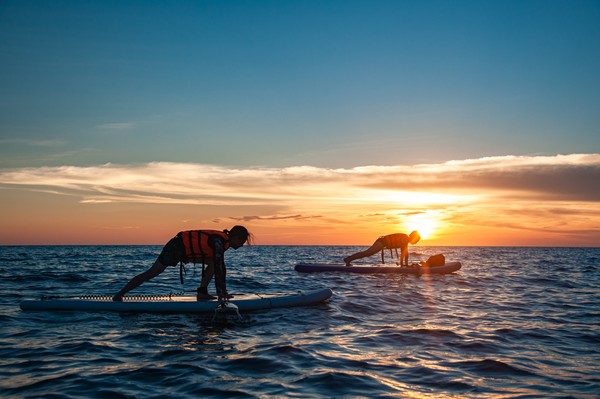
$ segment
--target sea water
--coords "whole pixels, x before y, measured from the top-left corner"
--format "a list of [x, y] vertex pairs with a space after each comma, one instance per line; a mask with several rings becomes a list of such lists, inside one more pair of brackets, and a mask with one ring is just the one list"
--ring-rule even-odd
[[[162, 247], [156, 246], [0, 246], [0, 398], [265, 398], [276, 397], [309, 398], [363, 397], [368, 398], [430, 398], [449, 397], [472, 398], [600, 398], [600, 248], [411, 247], [411, 261], [423, 260], [435, 253], [445, 253], [447, 261], [461, 261], [463, 269], [450, 275], [425, 275], [326, 273], [304, 274], [293, 271], [296, 262], [340, 262], [344, 256], [365, 248], [336, 246], [252, 246], [226, 252], [230, 293], [280, 293], [329, 287], [335, 294], [328, 302], [314, 306], [264, 311], [212, 321], [212, 315], [90, 312], [24, 312], [19, 309], [20, 300], [45, 295], [114, 294], [132, 277], [150, 266]], [[171, 268], [131, 293], [156, 294], [196, 290], [201, 270], [188, 265], [183, 286], [179, 280], [179, 268]], [[376, 256], [356, 263], [378, 263]]]

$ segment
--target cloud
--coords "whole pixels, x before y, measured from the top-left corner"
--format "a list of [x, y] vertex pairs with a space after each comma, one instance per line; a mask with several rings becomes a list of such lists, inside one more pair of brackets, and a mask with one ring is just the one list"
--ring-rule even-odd
[[[187, 219], [192, 214], [194, 222], [228, 223], [232, 221], [250, 224], [274, 243], [362, 242], [380, 234], [417, 229], [432, 242], [438, 234], [445, 244], [465, 243], [469, 245], [597, 245], [600, 222], [599, 191], [597, 183], [600, 179], [600, 154], [572, 154], [568, 155], [520, 157], [511, 156], [452, 161], [443, 163], [390, 166], [371, 165], [352, 168], [327, 169], [310, 166], [299, 166], [284, 168], [240, 168], [203, 164], [156, 162], [146, 164], [44, 167], [0, 169], [0, 192], [13, 206], [4, 208], [4, 218], [10, 217], [16, 230], [29, 216], [34, 224], [61, 204], [72, 204], [72, 198], [80, 203], [69, 216], [77, 223], [94, 221], [99, 215], [120, 214], [125, 209], [135, 209], [138, 219], [125, 221], [122, 217], [115, 225], [136, 226], [140, 217], [156, 218], [158, 208], [165, 218]], [[39, 197], [41, 192], [54, 197], [48, 208], [36, 208], [37, 217], [27, 205]]]
[[[473, 196], [502, 197], [525, 200], [566, 201], [600, 201], [600, 154], [573, 154], [567, 155], [522, 157], [508, 156], [406, 166], [366, 166], [347, 169], [330, 169], [305, 166], [282, 168], [234, 168], [214, 165], [158, 162], [138, 165], [118, 165], [76, 166], [0, 169], [0, 186], [6, 188], [21, 188], [50, 190], [67, 195], [79, 196], [84, 203], [129, 202], [169, 204], [241, 205], [294, 204], [300, 207], [312, 203], [338, 205], [369, 202], [374, 205], [391, 201], [413, 204], [425, 203], [429, 206], [460, 201]], [[407, 212], [418, 212], [417, 207]]]
[[230, 217], [230, 219], [242, 222], [262, 221], [269, 220], [303, 220], [308, 219], [323, 218], [319, 215], [312, 216], [294, 215], [290, 215], [288, 216], [252, 216], [234, 217]]
[[449, 191], [456, 192], [480, 190], [484, 192], [511, 192], [532, 198], [539, 197], [549, 200], [600, 201], [600, 190], [597, 183], [600, 179], [600, 154], [574, 154], [567, 155], [528, 157], [518, 157], [512, 156], [483, 158], [474, 160], [454, 161], [433, 165], [416, 165], [410, 168], [404, 167], [396, 168], [373, 167], [371, 176], [365, 187], [416, 191], [420, 190]]
[[0, 145], [16, 145], [36, 147], [61, 147], [66, 145], [68, 143], [64, 140], [60, 139], [38, 139], [16, 138], [7, 138], [3, 139], [0, 139]]

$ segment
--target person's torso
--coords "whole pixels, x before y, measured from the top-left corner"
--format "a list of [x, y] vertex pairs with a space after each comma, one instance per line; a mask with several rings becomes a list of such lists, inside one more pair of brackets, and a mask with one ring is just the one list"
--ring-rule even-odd
[[392, 234], [384, 236], [384, 242], [385, 248], [400, 248], [408, 246], [409, 240], [409, 236], [403, 233], [395, 233], [397, 234]]
[[205, 260], [214, 256], [214, 239], [220, 239], [224, 242], [223, 251], [227, 250], [230, 246], [227, 234], [223, 232], [215, 230], [191, 230], [178, 233], [181, 238], [185, 251], [187, 261], [198, 262], [203, 263]]

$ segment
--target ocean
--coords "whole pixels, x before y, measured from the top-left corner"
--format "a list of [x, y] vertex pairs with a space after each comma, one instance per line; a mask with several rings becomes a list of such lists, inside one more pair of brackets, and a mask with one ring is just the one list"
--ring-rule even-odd
[[[212, 315], [85, 312], [24, 312], [19, 309], [20, 300], [45, 295], [114, 294], [132, 277], [151, 266], [162, 246], [0, 246], [0, 398], [456, 398], [600, 398], [600, 248], [450, 247], [411, 246], [410, 262], [426, 259], [429, 255], [444, 253], [447, 261], [462, 261], [462, 270], [449, 275], [416, 276], [410, 275], [331, 273], [302, 274], [293, 270], [297, 262], [340, 262], [343, 257], [365, 247], [333, 246], [252, 246], [226, 252], [230, 293], [278, 293], [329, 287], [335, 293], [329, 301], [320, 305], [243, 314], [241, 320], [230, 318], [212, 321]], [[161, 294], [196, 290], [201, 267], [188, 266], [184, 284], [179, 283], [179, 268], [168, 268], [163, 274], [135, 289], [131, 294]], [[378, 255], [355, 263], [377, 263]]]

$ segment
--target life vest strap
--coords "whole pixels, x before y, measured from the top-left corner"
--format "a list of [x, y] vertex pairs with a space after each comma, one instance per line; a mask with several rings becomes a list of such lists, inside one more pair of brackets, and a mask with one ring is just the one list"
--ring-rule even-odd
[[180, 262], [180, 281], [183, 286], [184, 280], [184, 274], [188, 274], [187, 273], [183, 262]]

